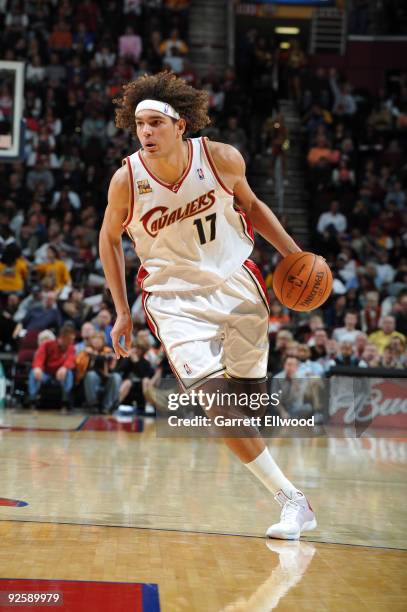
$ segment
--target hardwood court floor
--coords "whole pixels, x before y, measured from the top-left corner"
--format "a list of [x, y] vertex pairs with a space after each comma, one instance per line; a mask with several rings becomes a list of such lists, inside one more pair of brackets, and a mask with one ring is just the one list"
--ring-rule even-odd
[[[154, 423], [146, 425], [143, 433], [78, 431], [83, 415], [64, 417], [57, 414], [19, 415], [5, 411], [0, 421], [0, 497], [29, 502], [25, 507], [0, 507], [0, 577], [151, 582], [158, 584], [162, 611], [263, 612], [270, 610], [405, 610], [407, 606], [407, 536], [405, 527], [407, 439], [394, 437], [351, 439], [278, 439], [270, 441], [274, 456], [288, 474], [308, 494], [317, 514], [319, 527], [300, 543], [272, 541], [268, 549], [262, 534], [278, 515], [278, 507], [251, 475], [242, 468], [220, 441], [201, 439], [156, 439]], [[14, 431], [10, 428], [25, 427], [32, 429]]]

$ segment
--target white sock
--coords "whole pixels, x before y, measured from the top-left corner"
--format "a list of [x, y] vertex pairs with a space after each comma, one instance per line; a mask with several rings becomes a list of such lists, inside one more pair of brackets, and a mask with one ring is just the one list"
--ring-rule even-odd
[[244, 465], [265, 485], [265, 487], [275, 495], [280, 488], [288, 498], [293, 498], [298, 490], [284, 475], [274, 460], [267, 447], [252, 461]]

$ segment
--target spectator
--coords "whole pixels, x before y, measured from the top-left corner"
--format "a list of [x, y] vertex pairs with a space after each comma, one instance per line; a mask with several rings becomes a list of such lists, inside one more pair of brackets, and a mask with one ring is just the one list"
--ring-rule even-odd
[[404, 343], [406, 340], [405, 336], [401, 333], [397, 331], [395, 326], [396, 320], [394, 316], [383, 316], [380, 322], [379, 328], [380, 329], [372, 333], [369, 337], [369, 341], [377, 346], [380, 355], [383, 355], [384, 349], [390, 342], [392, 338], [396, 337], [400, 338]]
[[85, 322], [81, 327], [80, 336], [81, 340], [75, 344], [75, 351], [77, 356], [81, 351], [84, 351], [89, 344], [89, 340], [92, 335], [96, 332], [96, 330], [93, 324], [89, 322]]
[[311, 346], [311, 360], [318, 360], [322, 358], [326, 357], [326, 349], [327, 345], [328, 337], [326, 330], [322, 328], [315, 330], [314, 336], [314, 340], [313, 344], [308, 346]]
[[368, 334], [370, 334], [378, 328], [379, 321], [381, 317], [381, 308], [379, 302], [379, 293], [376, 291], [367, 292], [366, 299], [366, 303], [364, 308], [361, 313], [361, 326], [362, 330]]
[[318, 220], [317, 226], [317, 230], [321, 235], [326, 231], [336, 234], [336, 233], [341, 234], [345, 232], [347, 228], [347, 222], [346, 218], [340, 211], [340, 207], [339, 202], [333, 201], [330, 206], [329, 212], [322, 213]]
[[0, 260], [0, 295], [13, 293], [22, 294], [28, 277], [28, 264], [26, 259], [21, 256], [21, 248], [15, 243], [10, 243], [4, 250]]
[[353, 353], [353, 347], [351, 342], [347, 341], [342, 341], [340, 344], [340, 350], [338, 355], [335, 360], [337, 366], [355, 367], [358, 366], [359, 361]]
[[401, 293], [398, 298], [394, 307], [393, 311], [396, 318], [396, 329], [402, 334], [407, 337], [407, 293]]
[[105, 335], [105, 342], [108, 347], [112, 347], [110, 334], [113, 326], [111, 324], [112, 316], [109, 310], [102, 308], [99, 312], [95, 318], [91, 322], [94, 326], [97, 331], [102, 331]]
[[52, 245], [48, 245], [47, 252], [46, 263], [36, 264], [36, 270], [40, 277], [41, 278], [47, 277], [50, 278], [53, 284], [54, 288], [58, 291], [71, 284], [71, 277], [68, 269], [64, 261], [60, 258], [58, 249]]
[[309, 346], [305, 344], [300, 344], [297, 349], [297, 357], [299, 361], [298, 374], [299, 376], [304, 378], [315, 377], [322, 377], [324, 373], [324, 368], [319, 362], [310, 360], [311, 354], [311, 350]]
[[367, 343], [363, 353], [361, 361], [359, 361], [359, 367], [369, 367], [373, 368], [375, 367], [379, 367], [380, 363], [380, 356], [376, 345], [372, 343]]
[[302, 377], [299, 368], [299, 362], [297, 357], [287, 356], [284, 361], [284, 369], [276, 375], [273, 380], [273, 391], [279, 392], [280, 398], [280, 402], [276, 407], [281, 417], [285, 418], [289, 416], [294, 417], [304, 417], [312, 415], [320, 406], [318, 395], [318, 387], [315, 382]]
[[380, 367], [392, 369], [403, 369], [404, 365], [401, 361], [397, 359], [397, 357], [394, 352], [390, 345], [387, 345], [384, 349], [379, 363]]
[[129, 59], [136, 64], [140, 59], [142, 52], [142, 41], [141, 37], [134, 32], [134, 28], [130, 26], [127, 26], [125, 32], [119, 39], [119, 56], [125, 58]]
[[327, 339], [326, 344], [326, 355], [318, 359], [318, 363], [323, 367], [324, 373], [327, 373], [331, 368], [336, 366], [336, 359], [338, 355], [338, 343], [333, 339]]
[[20, 326], [20, 330], [22, 328], [28, 330], [40, 330], [46, 328], [50, 328], [58, 330], [62, 324], [62, 316], [57, 306], [57, 293], [54, 291], [44, 291], [41, 295], [41, 305], [37, 305], [35, 301], [29, 309]]
[[358, 319], [357, 314], [349, 312], [345, 315], [345, 327], [335, 328], [332, 337], [339, 343], [345, 341], [349, 342], [353, 344], [360, 333], [360, 330], [356, 329]]
[[390, 341], [388, 346], [391, 348], [397, 368], [406, 368], [406, 343], [402, 341], [402, 339], [398, 337], [393, 337]]
[[288, 344], [293, 340], [293, 335], [289, 330], [281, 329], [277, 334], [275, 340], [275, 346], [270, 348], [272, 349], [269, 351], [268, 364], [268, 372], [274, 374], [279, 371], [282, 367], [286, 349]]
[[187, 44], [182, 40], [180, 38], [179, 31], [176, 27], [170, 32], [170, 37], [162, 42], [160, 47], [160, 51], [164, 62], [168, 61], [172, 55], [175, 50], [181, 57], [186, 55], [189, 51]]
[[360, 360], [362, 359], [365, 349], [368, 343], [368, 338], [366, 334], [360, 331], [356, 337], [354, 345], [354, 353], [357, 359]]
[[130, 352], [130, 356], [118, 365], [122, 376], [119, 399], [120, 403], [132, 401], [135, 401], [137, 407], [139, 412], [145, 411], [145, 398], [142, 390], [143, 378], [151, 379], [154, 374], [154, 370], [151, 364], [146, 358], [146, 354], [151, 349], [150, 342], [140, 339], [135, 342], [133, 347]]
[[330, 71], [330, 78], [329, 80], [332, 92], [334, 96], [334, 102], [332, 110], [334, 114], [340, 115], [351, 116], [355, 114], [357, 108], [355, 99], [351, 92], [351, 86], [349, 82], [343, 80], [339, 85], [338, 83], [336, 69], [332, 68]]
[[33, 193], [39, 185], [43, 185], [46, 192], [50, 191], [53, 187], [55, 183], [54, 177], [51, 171], [46, 167], [47, 161], [47, 156], [42, 154], [37, 157], [35, 165], [33, 169], [28, 172], [26, 184], [28, 189]]
[[78, 383], [83, 379], [86, 402], [89, 409], [93, 411], [99, 411], [99, 405], [102, 412], [106, 414], [111, 413], [118, 402], [121, 377], [117, 372], [113, 372], [116, 365], [116, 359], [112, 349], [106, 346], [104, 333], [100, 331], [94, 333], [89, 339], [89, 344], [84, 350], [80, 352], [76, 358], [76, 365], [77, 369], [76, 382]]
[[56, 340], [48, 340], [40, 344], [34, 356], [28, 382], [29, 398], [31, 408], [35, 408], [41, 386], [49, 381], [57, 381], [61, 387], [62, 393], [62, 413], [67, 412], [71, 405], [71, 392], [74, 380], [75, 355], [74, 346], [75, 332], [71, 325], [67, 324], [61, 328], [60, 332]]

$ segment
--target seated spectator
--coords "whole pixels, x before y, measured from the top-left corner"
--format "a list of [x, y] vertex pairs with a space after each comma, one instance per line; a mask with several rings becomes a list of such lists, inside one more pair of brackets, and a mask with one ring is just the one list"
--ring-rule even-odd
[[69, 185], [63, 185], [60, 191], [54, 191], [53, 198], [49, 210], [65, 210], [62, 203], [66, 201], [69, 203], [69, 209], [76, 210], [80, 210], [81, 206], [81, 201], [79, 196], [76, 192], [71, 189]]
[[11, 292], [7, 297], [6, 302], [0, 310], [0, 344], [1, 350], [7, 351], [15, 347], [15, 341], [16, 337], [15, 332], [17, 326], [17, 322], [15, 316], [18, 310], [20, 304], [20, 300], [19, 296]]
[[323, 327], [315, 330], [312, 340], [313, 340], [312, 345], [309, 340], [308, 344], [311, 348], [311, 360], [317, 360], [321, 358], [326, 356], [326, 347], [328, 339], [327, 331]]
[[398, 210], [402, 212], [406, 209], [406, 200], [407, 200], [405, 191], [402, 189], [402, 185], [401, 181], [397, 180], [388, 191], [385, 198], [385, 204], [388, 204], [390, 202], [394, 202]]
[[60, 384], [62, 392], [62, 412], [67, 412], [71, 404], [71, 392], [74, 380], [75, 354], [74, 345], [75, 335], [75, 331], [71, 325], [67, 324], [62, 327], [56, 340], [47, 340], [40, 345], [34, 356], [28, 382], [29, 399], [31, 408], [35, 408], [38, 400], [38, 394], [42, 385], [51, 380], [56, 381]]
[[338, 167], [333, 170], [332, 175], [332, 181], [335, 187], [343, 189], [347, 187], [351, 187], [355, 185], [356, 180], [354, 171], [350, 168], [346, 160], [341, 159]]
[[329, 212], [325, 212], [321, 214], [318, 220], [317, 225], [317, 231], [322, 235], [326, 230], [334, 234], [341, 234], [345, 232], [347, 228], [347, 220], [345, 216], [340, 212], [340, 206], [338, 201], [333, 201], [330, 206]]
[[385, 103], [378, 101], [375, 105], [370, 114], [367, 120], [367, 124], [372, 127], [376, 131], [386, 131], [391, 129], [393, 121], [393, 117], [389, 109]]
[[58, 291], [71, 284], [71, 277], [68, 269], [64, 261], [60, 258], [58, 249], [52, 245], [48, 245], [46, 262], [41, 264], [37, 264], [35, 268], [41, 278], [47, 277], [53, 280], [55, 289]]
[[110, 334], [113, 327], [111, 323], [112, 321], [112, 315], [110, 311], [103, 307], [99, 312], [96, 317], [94, 317], [91, 321], [97, 331], [102, 331], [105, 335], [105, 341], [107, 346], [112, 347], [111, 339]]
[[378, 262], [376, 265], [376, 269], [379, 287], [381, 288], [383, 284], [391, 284], [394, 279], [396, 271], [394, 267], [389, 263], [389, 253], [385, 250], [380, 250], [378, 254]]
[[342, 341], [340, 344], [340, 348], [339, 353], [335, 360], [337, 366], [354, 367], [358, 365], [359, 361], [357, 357], [353, 353], [353, 346], [351, 342], [347, 341]]
[[100, 331], [94, 333], [89, 340], [89, 345], [76, 356], [76, 384], [83, 380], [86, 400], [88, 408], [93, 411], [100, 411], [103, 413], [108, 414], [113, 411], [118, 402], [121, 379], [121, 375], [113, 371], [116, 365], [116, 358], [111, 348], [106, 346], [104, 333]]
[[365, 349], [368, 343], [368, 339], [367, 334], [364, 333], [360, 331], [356, 337], [354, 344], [354, 353], [358, 360], [362, 359]]
[[45, 328], [50, 328], [58, 330], [62, 324], [62, 316], [57, 305], [57, 293], [54, 291], [43, 291], [41, 294], [41, 304], [35, 301], [33, 303], [28, 309], [27, 313], [21, 322], [19, 329], [34, 330], [41, 330]]
[[345, 323], [344, 327], [336, 328], [334, 329], [332, 337], [339, 343], [345, 341], [349, 342], [353, 344], [360, 333], [360, 330], [356, 329], [356, 327], [358, 320], [357, 314], [349, 312], [345, 315]]
[[81, 327], [80, 336], [81, 340], [75, 344], [75, 351], [77, 356], [81, 351], [85, 350], [88, 345], [89, 347], [89, 340], [92, 335], [96, 332], [96, 330], [93, 324], [89, 322], [85, 322]]
[[38, 346], [42, 344], [47, 341], [54, 341], [56, 340], [56, 336], [52, 330], [45, 329], [39, 333], [37, 338]]
[[145, 408], [145, 401], [142, 389], [142, 382], [144, 378], [152, 378], [154, 374], [154, 370], [152, 366], [145, 356], [151, 347], [149, 342], [140, 340], [136, 340], [130, 352], [129, 358], [120, 360], [119, 369], [122, 379], [120, 390], [119, 399], [120, 403], [134, 401], [139, 411], [143, 412]]
[[322, 365], [317, 361], [313, 361], [310, 359], [311, 355], [311, 350], [309, 346], [305, 344], [299, 344], [297, 348], [297, 356], [299, 361], [298, 374], [301, 377], [307, 378], [312, 377], [322, 377], [324, 373], [324, 369]]
[[130, 26], [127, 26], [123, 35], [119, 39], [119, 55], [120, 57], [129, 59], [134, 62], [138, 63], [140, 59], [143, 50], [142, 41], [141, 37], [135, 33], [134, 28]]
[[401, 333], [396, 330], [396, 320], [394, 316], [385, 316], [381, 319], [378, 330], [369, 335], [369, 341], [377, 346], [380, 356], [383, 355], [384, 349], [387, 345], [389, 345], [392, 338], [396, 337], [400, 338], [402, 342], [406, 342], [406, 337]]
[[339, 349], [336, 340], [331, 339], [327, 339], [326, 344], [326, 355], [318, 359], [318, 363], [323, 367], [324, 373], [327, 373], [330, 369], [336, 365], [336, 357], [337, 359]]
[[360, 316], [361, 320], [361, 327], [363, 331], [369, 334], [373, 333], [378, 327], [381, 316], [381, 307], [379, 303], [379, 293], [376, 291], [369, 291], [366, 295], [366, 302]]
[[172, 55], [174, 50], [178, 52], [181, 57], [186, 55], [189, 51], [187, 44], [182, 40], [180, 38], [179, 31], [176, 27], [170, 32], [170, 37], [162, 42], [160, 46], [160, 51], [165, 63]]
[[68, 319], [74, 323], [77, 329], [84, 325], [86, 320], [90, 318], [92, 310], [90, 305], [84, 301], [84, 293], [81, 289], [74, 288], [70, 293], [68, 298], [62, 302], [61, 307], [62, 312]]
[[379, 362], [379, 366], [384, 368], [395, 369], [404, 369], [404, 365], [401, 360], [398, 359], [395, 353], [390, 345], [387, 345], [384, 349], [381, 357]]
[[407, 364], [406, 343], [402, 341], [402, 339], [398, 337], [393, 337], [390, 341], [388, 346], [392, 349], [395, 361], [397, 362], [396, 368], [406, 368]]
[[21, 257], [21, 249], [15, 242], [8, 245], [4, 250], [0, 260], [0, 294], [8, 294], [13, 293], [22, 294], [28, 277], [28, 264], [25, 258]]
[[54, 187], [55, 181], [54, 177], [50, 169], [46, 165], [47, 159], [47, 155], [38, 155], [36, 162], [35, 167], [28, 172], [26, 182], [27, 187], [30, 191], [34, 192], [41, 183], [45, 188], [46, 192], [50, 191]]
[[322, 133], [316, 138], [314, 146], [310, 148], [307, 158], [310, 168], [322, 165], [329, 165], [333, 163], [337, 163], [339, 160], [339, 152], [335, 151], [331, 148], [327, 139]]
[[64, 21], [59, 21], [54, 25], [53, 30], [51, 34], [48, 39], [48, 46], [50, 50], [60, 51], [64, 52], [72, 49], [72, 35], [68, 24]]
[[396, 328], [399, 332], [405, 336], [407, 336], [407, 293], [401, 293], [398, 297], [395, 304], [393, 308], [393, 312], [396, 318]]
[[372, 368], [379, 367], [380, 363], [380, 356], [376, 345], [372, 343], [367, 343], [363, 353], [362, 358], [359, 362], [359, 367], [370, 367]]
[[318, 390], [319, 384], [315, 385], [316, 381], [308, 380], [300, 374], [298, 357], [287, 356], [284, 361], [283, 370], [273, 377], [272, 386], [273, 392], [278, 392], [280, 396], [280, 401], [276, 408], [282, 418], [290, 417], [304, 417], [312, 415], [315, 411], [320, 409], [320, 404], [318, 394]]
[[288, 330], [282, 329], [276, 335], [274, 348], [269, 351], [267, 371], [273, 374], [281, 370], [283, 363], [287, 346], [293, 339], [292, 333]]

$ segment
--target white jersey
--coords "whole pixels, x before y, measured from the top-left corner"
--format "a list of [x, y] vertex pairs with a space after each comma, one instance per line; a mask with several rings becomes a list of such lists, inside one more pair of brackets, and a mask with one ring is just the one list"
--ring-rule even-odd
[[148, 169], [140, 151], [134, 153], [123, 161], [128, 167], [131, 190], [131, 205], [128, 217], [123, 226], [134, 243], [141, 265], [138, 275], [138, 280], [144, 290], [149, 292], [188, 291], [217, 286], [239, 269], [251, 253], [253, 246], [253, 230], [244, 213], [234, 206], [233, 193], [225, 186], [217, 173], [204, 138], [188, 139], [189, 159], [186, 170], [176, 184], [167, 184], [159, 179]]

